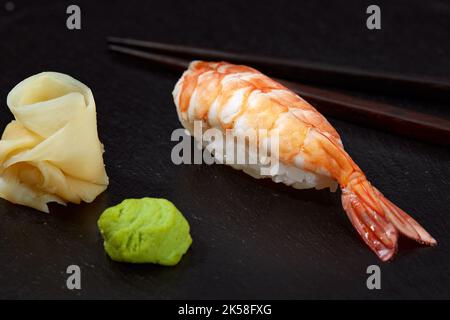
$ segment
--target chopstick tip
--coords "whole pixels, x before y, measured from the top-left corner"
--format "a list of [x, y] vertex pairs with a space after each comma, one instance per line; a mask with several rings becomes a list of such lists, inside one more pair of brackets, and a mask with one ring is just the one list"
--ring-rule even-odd
[[120, 39], [119, 37], [113, 36], [107, 36], [106, 39], [107, 42], [110, 43], [114, 43], [119, 41]]

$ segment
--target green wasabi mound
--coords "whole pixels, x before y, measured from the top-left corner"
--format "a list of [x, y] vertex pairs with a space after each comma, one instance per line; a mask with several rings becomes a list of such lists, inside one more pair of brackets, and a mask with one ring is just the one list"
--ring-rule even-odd
[[103, 237], [105, 250], [112, 260], [123, 262], [138, 263], [152, 263], [170, 266], [176, 265], [191, 245], [190, 227], [187, 221], [175, 205], [166, 199], [148, 198], [138, 199], [127, 199], [115, 206], [108, 208], [103, 212], [98, 221], [98, 226]]

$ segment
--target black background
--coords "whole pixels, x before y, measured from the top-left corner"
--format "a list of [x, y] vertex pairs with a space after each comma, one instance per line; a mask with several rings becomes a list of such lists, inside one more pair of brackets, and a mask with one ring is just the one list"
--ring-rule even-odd
[[[216, 165], [173, 165], [170, 159], [172, 130], [180, 127], [170, 93], [179, 75], [140, 66], [106, 52], [105, 36], [115, 35], [326, 63], [450, 80], [450, 3], [446, 1], [375, 1], [382, 9], [382, 30], [370, 31], [365, 27], [367, 1], [101, 1], [14, 1], [15, 9], [11, 12], [4, 10], [5, 0], [0, 5], [0, 128], [13, 119], [6, 105], [6, 95], [16, 83], [33, 74], [47, 70], [64, 72], [87, 84], [93, 91], [97, 104], [99, 135], [106, 148], [105, 161], [110, 179], [110, 187], [91, 204], [62, 206], [52, 205], [50, 215], [0, 200], [0, 298], [7, 298], [282, 298], [450, 298], [450, 243], [449, 228], [450, 152], [446, 148], [399, 137], [334, 119], [329, 119], [340, 133], [346, 148], [370, 179], [385, 195], [420, 221], [440, 243], [436, 248], [423, 248], [407, 241], [401, 241], [399, 254], [392, 263], [382, 263], [360, 240], [341, 207], [339, 193], [310, 190], [300, 191], [254, 179], [228, 167]], [[127, 198], [144, 196], [165, 197], [174, 202], [190, 221], [194, 243], [177, 267], [120, 264], [110, 261], [104, 252], [95, 222], [105, 208]], [[406, 97], [371, 97], [449, 118], [448, 105], [427, 101], [414, 101]], [[81, 6], [83, 30], [69, 31], [66, 27], [66, 7], [74, 2]], [[372, 264], [381, 265], [383, 289], [371, 291], [366, 288], [366, 267]], [[82, 268], [82, 290], [69, 291], [66, 287], [66, 267], [73, 263]]]

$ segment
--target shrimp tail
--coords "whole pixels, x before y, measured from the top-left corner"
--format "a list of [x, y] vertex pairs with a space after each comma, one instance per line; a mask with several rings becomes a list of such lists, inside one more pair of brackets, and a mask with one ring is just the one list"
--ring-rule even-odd
[[422, 244], [431, 245], [437, 245], [436, 240], [417, 222], [405, 212], [391, 202], [386, 198], [374, 187], [370, 183], [362, 174], [358, 174], [356, 178], [352, 178], [346, 186], [342, 186], [342, 201], [343, 207], [353, 225], [366, 243], [377, 255], [381, 260], [386, 261], [391, 259], [397, 251], [397, 242], [399, 233], [404, 235]]

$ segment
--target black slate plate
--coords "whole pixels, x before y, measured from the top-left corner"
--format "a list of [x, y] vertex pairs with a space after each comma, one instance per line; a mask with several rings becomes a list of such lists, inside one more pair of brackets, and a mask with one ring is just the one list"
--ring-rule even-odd
[[[52, 206], [50, 215], [0, 200], [0, 298], [325, 298], [449, 298], [450, 276], [449, 197], [450, 175], [450, 151], [444, 147], [429, 145], [332, 119], [348, 150], [373, 182], [385, 195], [420, 221], [440, 241], [436, 248], [424, 248], [403, 240], [397, 258], [391, 263], [381, 263], [358, 237], [341, 208], [339, 193], [309, 190], [301, 191], [258, 180], [225, 166], [192, 165], [176, 166], [170, 160], [172, 130], [180, 128], [171, 97], [172, 88], [179, 75], [147, 68], [109, 54], [104, 40], [107, 35], [123, 36], [330, 63], [449, 79], [449, 55], [450, 5], [445, 1], [414, 1], [378, 2], [382, 9], [382, 30], [373, 32], [365, 28], [365, 1], [258, 2], [254, 5], [239, 2], [193, 1], [182, 7], [178, 1], [79, 2], [82, 12], [82, 31], [66, 30], [66, 1], [41, 1], [34, 3], [16, 0], [14, 12], [5, 11], [0, 5], [0, 96], [3, 100], [14, 85], [26, 77], [44, 70], [60, 71], [71, 75], [90, 86], [97, 102], [99, 134], [106, 147], [105, 160], [111, 182], [107, 191], [92, 204]], [[131, 265], [112, 262], [104, 253], [96, 222], [102, 211], [126, 198], [143, 196], [165, 197], [171, 200], [184, 212], [192, 227], [193, 246], [178, 266], [171, 268], [148, 265]], [[401, 106], [449, 117], [449, 107], [435, 103], [377, 96], [373, 98], [391, 101]], [[80, 265], [82, 272], [82, 289], [71, 291], [66, 288], [66, 267], [73, 264]], [[366, 286], [367, 266], [379, 264], [382, 274], [382, 290], [369, 291]], [[4, 102], [0, 110], [0, 128], [4, 127], [12, 118]]]

